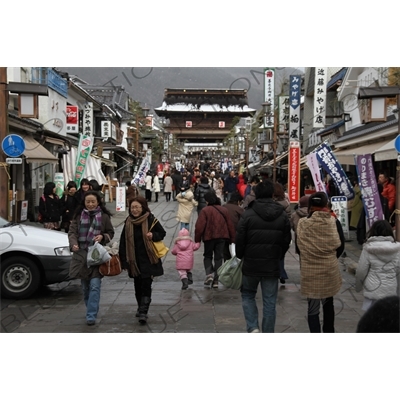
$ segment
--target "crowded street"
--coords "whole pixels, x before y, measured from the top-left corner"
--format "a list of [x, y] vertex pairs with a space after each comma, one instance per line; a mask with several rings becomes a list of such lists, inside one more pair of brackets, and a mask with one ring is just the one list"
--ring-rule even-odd
[[[181, 290], [181, 282], [175, 267], [175, 257], [170, 251], [163, 260], [164, 275], [156, 278], [153, 285], [152, 301], [146, 326], [140, 325], [135, 316], [137, 306], [134, 293], [133, 282], [124, 270], [120, 276], [103, 278], [99, 313], [96, 326], [87, 326], [85, 322], [85, 309], [80, 281], [74, 280], [52, 285], [45, 287], [32, 297], [24, 300], [1, 300], [1, 331], [20, 333], [110, 333], [114, 332], [129, 333], [246, 333], [246, 327], [242, 306], [240, 290], [226, 289], [221, 285], [216, 289], [204, 288], [203, 243], [196, 253], [193, 271], [193, 283], [188, 290]], [[299, 261], [292, 244], [285, 258], [285, 268], [289, 278], [284, 285], [279, 284], [275, 333], [307, 333], [307, 299], [300, 294], [300, 278]], [[354, 291], [355, 281], [354, 271], [362, 248], [355, 239], [354, 231], [350, 240], [346, 244], [346, 257], [342, 256], [339, 261], [343, 282], [339, 293], [334, 299], [336, 333], [354, 333], [362, 313], [362, 294]], [[175, 218], [178, 207], [177, 201], [166, 202], [164, 196], [160, 196], [159, 202], [149, 202], [150, 208], [167, 232], [164, 241], [169, 248], [173, 248], [173, 242], [179, 231], [179, 225]], [[119, 241], [122, 228], [127, 212], [116, 212], [114, 202], [106, 205], [114, 215], [112, 221], [116, 231], [115, 240]], [[189, 230], [192, 235], [197, 217], [197, 212], [193, 212]], [[256, 298], [259, 309], [262, 310], [262, 299], [260, 291]]]

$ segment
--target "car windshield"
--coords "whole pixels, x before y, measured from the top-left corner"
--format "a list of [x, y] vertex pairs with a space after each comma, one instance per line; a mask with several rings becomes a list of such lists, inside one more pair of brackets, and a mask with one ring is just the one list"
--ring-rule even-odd
[[0, 228], [1, 228], [9, 224], [10, 224], [10, 222], [1, 217], [0, 218]]

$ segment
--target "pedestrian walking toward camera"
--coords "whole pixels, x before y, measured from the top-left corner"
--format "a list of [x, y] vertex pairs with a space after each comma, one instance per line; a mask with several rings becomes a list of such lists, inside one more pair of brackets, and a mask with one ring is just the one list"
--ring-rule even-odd
[[83, 178], [80, 183], [80, 188], [77, 190], [76, 195], [77, 199], [79, 203], [83, 203], [84, 197], [85, 197], [85, 193], [90, 190], [90, 183], [88, 179], [87, 178]]
[[93, 179], [89, 181], [90, 186], [90, 190], [98, 192], [103, 202], [105, 202], [105, 195], [102, 191], [102, 187], [98, 182], [97, 180]]
[[181, 229], [185, 228], [189, 231], [189, 226], [192, 214], [194, 208], [197, 207], [197, 203], [194, 199], [194, 195], [191, 189], [189, 189], [184, 192], [179, 193], [176, 198], [179, 204], [176, 219], [180, 222], [181, 226], [180, 227]]
[[188, 285], [193, 284], [193, 277], [192, 272], [194, 264], [194, 252], [200, 248], [201, 243], [195, 243], [191, 237], [187, 229], [184, 228], [179, 231], [179, 236], [175, 239], [175, 243], [171, 253], [176, 256], [176, 268], [179, 274], [179, 276], [182, 282], [182, 290], [188, 289]]
[[198, 203], [197, 208], [198, 215], [200, 213], [202, 209], [204, 209], [207, 205], [205, 198], [205, 194], [209, 192], [211, 192], [215, 193], [213, 189], [211, 187], [208, 182], [208, 178], [205, 176], [200, 177], [200, 182], [196, 189], [194, 193], [194, 197], [197, 203]]
[[218, 277], [217, 270], [222, 265], [225, 242], [230, 244], [235, 242], [235, 230], [227, 209], [219, 205], [219, 200], [214, 191], [208, 191], [205, 195], [206, 207], [199, 213], [195, 228], [195, 243], [204, 242], [204, 251], [203, 258], [206, 277], [203, 285], [218, 289]]
[[73, 253], [70, 268], [70, 279], [80, 279], [86, 308], [86, 320], [88, 325], [94, 325], [98, 314], [99, 308], [101, 285], [102, 276], [99, 271], [99, 266], [87, 267], [87, 256], [88, 248], [95, 242], [105, 245], [113, 239], [114, 235], [114, 229], [111, 222], [111, 214], [102, 201], [98, 191], [86, 191], [83, 202], [78, 207], [71, 222], [70, 229], [68, 233], [70, 248]]
[[267, 180], [255, 186], [254, 190], [256, 198], [253, 202], [251, 207], [244, 212], [239, 221], [236, 234], [236, 256], [243, 261], [242, 272], [242, 285], [241, 290], [243, 311], [245, 316], [247, 333], [260, 333], [260, 327], [258, 317], [258, 311], [256, 303], [256, 296], [259, 284], [261, 286], [263, 305], [263, 315], [261, 329], [263, 333], [273, 333], [275, 328], [276, 312], [276, 304], [278, 289], [278, 280], [280, 276], [280, 261], [284, 256], [289, 248], [291, 240], [291, 229], [289, 220], [283, 206], [273, 200], [274, 186], [272, 181]]
[[130, 202], [134, 199], [139, 196], [139, 191], [136, 185], [134, 184], [129, 180], [126, 183], [126, 198], [127, 206], [129, 206]]
[[56, 194], [56, 186], [54, 182], [49, 182], [45, 184], [43, 194], [40, 198], [39, 203], [39, 212], [42, 217], [42, 221], [45, 229], [54, 230], [60, 230], [60, 221], [63, 209], [61, 202], [59, 198]]
[[360, 256], [356, 273], [356, 292], [363, 290], [364, 300], [362, 310], [366, 311], [375, 303], [380, 299], [389, 296], [400, 296], [399, 284], [400, 278], [400, 243], [396, 242], [391, 225], [387, 220], [380, 220], [373, 223], [367, 235], [367, 239], [363, 246], [362, 252]]
[[[163, 240], [166, 234], [165, 230], [160, 223], [151, 212], [145, 198], [139, 196], [129, 204], [129, 215], [126, 220], [121, 235], [119, 247], [119, 252], [122, 268], [128, 270], [128, 276], [134, 280], [135, 297], [137, 301], [138, 307], [136, 315], [139, 319], [139, 323], [146, 324], [148, 316], [148, 312], [151, 301], [153, 279], [158, 276], [162, 276], [164, 272], [161, 260], [156, 256], [152, 242], [157, 242]], [[153, 222], [156, 222], [153, 227]]]
[[153, 177], [151, 172], [149, 170], [146, 175], [145, 182], [145, 192], [146, 200], [147, 202], [151, 202], [152, 198], [152, 194], [153, 186], [152, 188], [153, 182]]
[[308, 305], [308, 324], [311, 333], [321, 333], [321, 328], [319, 316], [321, 302], [323, 309], [323, 333], [334, 333], [334, 297], [339, 291], [342, 284], [342, 279], [339, 268], [338, 259], [343, 252], [345, 241], [342, 227], [339, 220], [332, 215], [328, 205], [328, 196], [323, 192], [316, 192], [309, 197], [309, 217], [298, 220], [297, 231], [297, 246], [300, 257], [301, 277], [301, 294], [307, 297]]
[[61, 199], [62, 215], [62, 227], [66, 233], [68, 233], [70, 224], [72, 220], [74, 214], [79, 204], [78, 198], [76, 197], [77, 187], [76, 183], [73, 181], [68, 182], [66, 190], [63, 195]]

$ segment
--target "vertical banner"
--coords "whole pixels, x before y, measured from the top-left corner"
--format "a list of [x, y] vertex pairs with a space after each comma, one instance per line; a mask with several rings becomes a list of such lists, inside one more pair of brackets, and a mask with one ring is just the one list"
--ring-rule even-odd
[[311, 173], [314, 184], [315, 190], [318, 192], [325, 192], [326, 194], [326, 188], [322, 180], [319, 166], [316, 154], [312, 152], [307, 155], [307, 159], [306, 163]]
[[375, 221], [385, 219], [379, 195], [371, 153], [364, 155], [355, 155], [355, 163], [357, 171], [359, 184], [360, 186], [368, 226], [368, 230]]
[[80, 183], [84, 176], [85, 171], [88, 160], [89, 159], [93, 144], [93, 139], [91, 136], [87, 136], [81, 135], [80, 138], [77, 155], [74, 179], [78, 189], [80, 188]]
[[135, 177], [134, 178], [131, 182], [133, 184], [137, 186], [140, 186], [144, 184], [146, 175], [150, 168], [150, 164], [147, 158], [144, 158], [138, 171]]
[[289, 139], [292, 140], [300, 141], [300, 117], [301, 95], [301, 75], [290, 75], [289, 102]]
[[79, 111], [78, 106], [68, 105], [67, 104], [66, 127], [67, 133], [78, 133], [79, 131]]
[[264, 101], [271, 103], [271, 113], [269, 117], [264, 121], [267, 128], [274, 128], [274, 121], [275, 97], [274, 92], [275, 92], [274, 88], [275, 80], [275, 70], [272, 68], [264, 68]]
[[332, 196], [331, 198], [332, 210], [336, 215], [342, 226], [343, 230], [343, 232], [347, 234], [348, 240], [350, 232], [349, 228], [348, 213], [347, 198], [344, 196]]
[[290, 141], [289, 146], [288, 183], [288, 191], [289, 201], [292, 203], [298, 203], [300, 196], [300, 159], [301, 155], [300, 142], [296, 141]]
[[60, 198], [63, 196], [65, 187], [64, 178], [64, 174], [62, 173], [55, 173], [54, 176], [54, 182], [56, 186], [56, 195]]
[[355, 196], [353, 188], [347, 176], [343, 170], [341, 165], [336, 158], [331, 150], [330, 146], [326, 143], [322, 143], [315, 152], [318, 160], [324, 170], [330, 175], [334, 182], [341, 196], [346, 196], [348, 200], [352, 200]]
[[124, 186], [117, 186], [116, 189], [116, 210], [117, 212], [126, 210], [126, 187]]
[[279, 123], [278, 121], [279, 126], [283, 126], [283, 128], [279, 128], [278, 131], [285, 131], [289, 125], [289, 96], [279, 96]]
[[93, 136], [93, 103], [89, 102], [84, 104], [83, 111], [83, 134], [86, 136]]
[[325, 128], [326, 104], [327, 76], [327, 67], [315, 67], [315, 76], [314, 99], [314, 105], [313, 128]]

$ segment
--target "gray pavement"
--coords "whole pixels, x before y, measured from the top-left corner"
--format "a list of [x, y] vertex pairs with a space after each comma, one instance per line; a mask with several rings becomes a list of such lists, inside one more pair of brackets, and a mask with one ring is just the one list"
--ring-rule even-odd
[[[187, 291], [181, 291], [181, 283], [175, 267], [175, 258], [170, 252], [163, 261], [165, 274], [155, 279], [147, 326], [140, 326], [135, 316], [137, 306], [134, 295], [133, 282], [125, 272], [116, 277], [105, 277], [103, 280], [99, 313], [96, 325], [92, 328], [85, 324], [85, 308], [78, 280], [48, 286], [32, 299], [13, 301], [5, 305], [2, 300], [2, 332], [64, 333], [105, 332], [200, 333], [246, 333], [239, 291], [224, 288], [221, 284], [218, 289], [204, 288], [203, 246], [195, 253], [194, 282]], [[300, 284], [299, 261], [292, 245], [285, 259], [285, 265], [289, 278], [285, 285], [280, 285], [278, 295], [276, 329], [276, 333], [308, 333], [307, 315], [307, 301], [300, 293]], [[343, 280], [343, 284], [339, 294], [335, 296], [335, 309], [336, 315], [335, 326], [337, 333], [353, 333], [361, 316], [362, 294], [354, 291], [354, 273], [361, 250], [355, 239], [355, 235], [351, 231], [350, 239], [346, 244], [346, 257], [340, 258], [340, 266]], [[150, 207], [152, 211], [161, 222], [167, 232], [165, 243], [171, 248], [180, 226], [175, 219], [178, 203], [173, 201], [169, 202], [161, 195], [158, 203], [151, 202]], [[107, 207], [114, 213], [112, 220], [116, 230], [115, 240], [119, 240], [120, 235], [127, 212], [115, 212], [115, 203], [108, 203]], [[260, 293], [257, 293], [257, 302], [261, 319], [262, 305]], [[192, 236], [197, 215], [194, 211], [190, 227]]]

